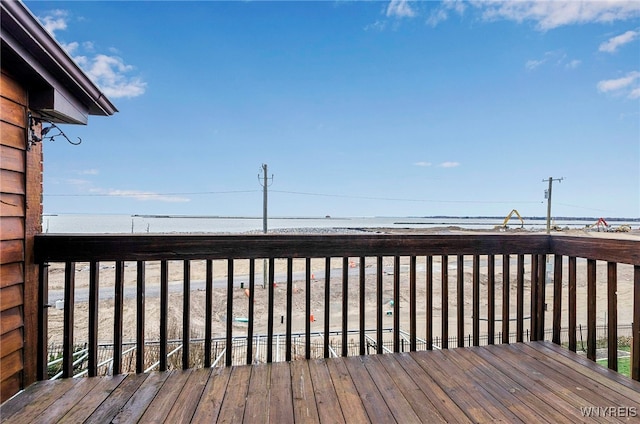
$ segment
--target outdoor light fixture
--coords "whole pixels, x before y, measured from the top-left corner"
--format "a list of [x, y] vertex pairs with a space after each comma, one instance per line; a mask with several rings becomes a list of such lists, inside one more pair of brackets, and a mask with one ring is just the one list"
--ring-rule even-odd
[[[79, 136], [77, 142], [72, 141], [56, 124], [44, 118], [35, 117], [28, 111], [28, 123], [27, 146], [27, 150], [29, 150], [31, 146], [46, 139], [54, 141], [56, 137], [61, 136], [73, 145], [77, 145], [81, 144], [82, 140]], [[42, 127], [40, 137], [37, 136], [35, 130], [35, 125], [46, 123], [50, 125], [46, 127]], [[49, 133], [53, 130], [57, 131], [57, 133], [50, 135]]]

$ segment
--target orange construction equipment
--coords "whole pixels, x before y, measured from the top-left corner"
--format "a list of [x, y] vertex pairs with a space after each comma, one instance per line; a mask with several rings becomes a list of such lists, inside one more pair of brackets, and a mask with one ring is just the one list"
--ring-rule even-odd
[[604, 218], [600, 217], [595, 224], [593, 224], [590, 226], [589, 227], [590, 229], [596, 227], [598, 232], [599, 232], [602, 227], [603, 231], [609, 231], [610, 226], [609, 225], [605, 220]]

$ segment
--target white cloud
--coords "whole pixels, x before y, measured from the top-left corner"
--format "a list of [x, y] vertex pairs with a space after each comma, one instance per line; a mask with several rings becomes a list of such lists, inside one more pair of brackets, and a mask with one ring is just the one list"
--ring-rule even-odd
[[377, 21], [371, 24], [366, 25], [364, 28], [365, 31], [373, 30], [374, 31], [383, 31], [386, 27], [386, 22], [384, 21], [377, 20]]
[[599, 46], [599, 51], [603, 52], [612, 53], [616, 52], [619, 47], [630, 42], [631, 42], [640, 36], [640, 31], [635, 31], [629, 30], [624, 33], [617, 36], [611, 38], [607, 41], [603, 43]]
[[579, 60], [572, 60], [566, 64], [565, 67], [565, 68], [570, 69], [575, 69], [580, 66], [582, 62]]
[[609, 23], [619, 20], [624, 20], [640, 16], [640, 2], [635, 0], [623, 1], [618, 0], [602, 1], [577, 0], [573, 1], [551, 1], [547, 0], [533, 1], [507, 1], [489, 0], [483, 1], [475, 0], [471, 3], [481, 9], [483, 19], [491, 21], [500, 19], [511, 20], [518, 22], [531, 21], [536, 23], [537, 28], [544, 31], [567, 25], [591, 23]]
[[97, 169], [87, 169], [83, 170], [78, 170], [76, 173], [79, 175], [97, 175], [99, 174], [99, 170]]
[[67, 24], [68, 12], [61, 10], [52, 10], [49, 15], [42, 17], [38, 17], [42, 24], [45, 29], [54, 36], [56, 31], [60, 30], [64, 30], [67, 28]]
[[441, 8], [432, 11], [429, 16], [426, 22], [429, 25], [433, 27], [437, 26], [440, 22], [446, 21], [448, 18], [448, 13], [445, 9]]
[[188, 202], [191, 200], [189, 198], [172, 195], [161, 194], [152, 192], [148, 192], [135, 190], [118, 190], [110, 189], [105, 194], [109, 196], [122, 197], [133, 198], [137, 200], [143, 201], [147, 201], [151, 200], [156, 201], [168, 202], [172, 203], [177, 202]]
[[78, 50], [79, 44], [78, 42], [64, 43], [62, 42], [60, 43], [63, 49], [71, 56]]
[[391, 0], [386, 10], [386, 17], [410, 18], [416, 16], [416, 12], [412, 8], [410, 5], [410, 1], [406, 0]]
[[539, 60], [529, 60], [525, 63], [525, 67], [529, 70], [531, 70], [535, 69], [540, 66], [546, 62], [546, 59], [543, 59]]
[[567, 69], [575, 69], [581, 64], [581, 60], [568, 60], [566, 54], [559, 50], [555, 51], [551, 51], [545, 52], [543, 58], [539, 59], [533, 59], [529, 60], [525, 63], [525, 67], [529, 70], [534, 70], [539, 67], [549, 62], [553, 66], [563, 66]]
[[430, 15], [427, 20], [426, 23], [431, 26], [435, 26], [440, 23], [447, 20], [451, 11], [455, 12], [459, 15], [463, 15], [467, 7], [464, 1], [458, 0], [445, 0], [439, 7], [431, 11]]
[[460, 162], [448, 161], [440, 164], [437, 166], [444, 168], [452, 168], [460, 166]]
[[417, 162], [413, 164], [416, 166], [423, 167], [430, 167], [432, 164], [429, 162], [419, 161], [421, 162]]
[[63, 179], [64, 183], [75, 186], [87, 186], [91, 184], [91, 182], [87, 180], [76, 178], [69, 178], [67, 179]]
[[628, 98], [634, 99], [640, 97], [640, 87], [637, 86], [640, 81], [640, 71], [633, 71], [620, 78], [598, 81], [597, 88], [599, 92], [606, 93], [613, 93], [622, 95], [626, 94]]
[[121, 58], [114, 56], [110, 56], [98, 54], [87, 63], [83, 60], [85, 71], [90, 78], [100, 87], [104, 94], [112, 98], [127, 97], [135, 97], [144, 93], [146, 88], [146, 83], [142, 81], [139, 77], [130, 77], [126, 74], [135, 69], [130, 65], [125, 64]]
[[507, 1], [501, 0], [472, 0], [465, 3], [457, 1], [446, 1], [433, 11], [426, 23], [434, 25], [447, 19], [450, 10], [454, 10], [460, 14], [465, 10], [465, 4], [470, 6], [480, 13], [480, 18], [485, 21], [508, 20], [519, 22], [533, 22], [539, 30], [544, 31], [567, 25], [591, 23], [609, 23], [620, 20], [626, 20], [640, 16], [640, 2], [636, 0], [615, 0], [603, 1], [581, 0], [564, 1], [544, 0]]
[[[128, 75], [133, 71], [134, 67], [126, 64], [120, 57], [101, 54], [94, 54], [95, 48], [93, 41], [85, 41], [81, 43], [74, 41], [66, 43], [58, 41], [65, 50], [76, 62], [102, 91], [107, 96], [112, 98], [135, 97], [143, 94], [146, 89], [146, 84], [140, 77]], [[67, 23], [68, 13], [63, 10], [55, 10], [46, 16], [38, 18], [43, 26], [55, 37], [55, 31], [67, 29]], [[85, 53], [90, 52], [89, 56], [80, 52], [81, 47]], [[118, 49], [110, 48], [111, 53]]]

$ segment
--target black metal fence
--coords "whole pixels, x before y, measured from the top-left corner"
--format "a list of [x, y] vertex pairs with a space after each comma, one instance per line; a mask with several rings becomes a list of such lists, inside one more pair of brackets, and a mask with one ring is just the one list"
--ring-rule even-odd
[[[98, 344], [98, 375], [112, 375], [113, 344]], [[63, 348], [63, 344], [50, 344], [49, 349], [49, 379], [61, 376]], [[83, 376], [87, 374], [87, 343], [74, 344], [74, 376]], [[189, 350], [190, 367], [204, 367], [204, 339], [191, 339]], [[182, 340], [171, 340], [168, 344], [168, 369], [182, 369]], [[136, 343], [123, 343], [122, 372], [136, 372]], [[150, 371], [156, 368], [159, 362], [160, 348], [158, 341], [147, 341], [145, 345], [145, 369]], [[246, 337], [233, 338], [233, 366], [246, 364], [247, 341]], [[254, 363], [266, 362], [267, 335], [258, 335], [253, 338]], [[292, 343], [292, 359], [305, 359], [305, 343], [304, 334], [294, 335]], [[324, 354], [323, 333], [311, 334], [311, 358], [322, 358]], [[329, 356], [340, 356], [342, 351], [342, 339], [339, 332], [329, 334]], [[632, 324], [618, 326], [618, 348], [629, 346], [632, 333]], [[226, 338], [215, 338], [211, 342], [212, 358], [223, 359], [226, 349]], [[275, 335], [273, 359], [276, 362], [285, 360], [284, 345], [284, 335]], [[577, 350], [586, 352], [586, 326], [578, 325], [576, 330]], [[391, 329], [385, 329], [383, 343], [383, 352], [392, 352], [394, 344], [391, 334]], [[360, 343], [354, 338], [347, 343], [347, 356], [357, 356], [360, 352]], [[597, 340], [602, 341], [602, 347], [606, 347], [608, 332], [607, 326], [597, 326]], [[377, 341], [370, 337], [366, 337], [365, 354], [375, 354], [377, 350]], [[408, 335], [401, 337], [400, 352], [406, 352], [411, 349]], [[567, 346], [569, 338], [568, 328], [562, 328], [561, 333], [561, 344]], [[416, 342], [416, 350], [427, 350], [427, 341], [419, 338]], [[435, 337], [432, 343], [433, 349], [441, 349], [442, 341], [441, 337]], [[448, 346], [452, 348], [459, 345], [456, 335], [448, 338]], [[489, 335], [485, 334], [479, 337], [479, 346], [488, 345]], [[464, 340], [464, 347], [473, 346], [473, 338], [470, 333]], [[552, 340], [552, 328], [545, 331], [544, 340]], [[502, 340], [502, 332], [497, 332], [493, 339], [498, 345]], [[509, 343], [516, 343], [516, 333], [510, 333]], [[524, 342], [530, 341], [529, 330], [525, 330]], [[213, 366], [224, 366], [224, 360], [217, 360]], [[375, 330], [370, 330], [371, 334], [375, 335]]]

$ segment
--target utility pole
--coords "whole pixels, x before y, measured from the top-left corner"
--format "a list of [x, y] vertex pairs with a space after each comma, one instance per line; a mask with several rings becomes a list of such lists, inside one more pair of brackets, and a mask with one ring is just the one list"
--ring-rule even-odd
[[267, 171], [268, 167], [267, 164], [262, 164], [263, 176], [258, 175], [258, 179], [261, 180], [263, 187], [263, 233], [267, 234], [268, 228], [267, 224], [268, 200], [268, 192], [269, 180], [273, 181], [273, 175], [269, 178], [267, 175]]
[[[263, 177], [258, 174], [258, 181], [262, 180], [263, 190], [263, 233], [267, 235], [268, 229], [268, 217], [268, 193], [269, 179], [273, 182], [273, 174], [270, 179], [267, 175], [268, 164], [262, 164]], [[263, 259], [263, 289], [266, 288], [267, 278], [267, 259]]]
[[546, 229], [546, 233], [550, 235], [551, 224], [550, 226], [551, 220], [551, 209], [552, 187], [554, 181], [560, 182], [565, 178], [563, 177], [554, 179], [554, 178], [550, 176], [548, 180], [541, 180], [544, 182], [548, 182], [548, 188], [546, 191], [545, 196], [547, 200], [547, 212]]

